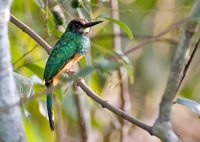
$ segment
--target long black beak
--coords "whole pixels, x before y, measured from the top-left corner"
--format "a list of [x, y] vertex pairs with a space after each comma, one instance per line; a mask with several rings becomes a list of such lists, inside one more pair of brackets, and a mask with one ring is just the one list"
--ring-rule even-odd
[[100, 23], [104, 21], [93, 21], [95, 22], [90, 22], [85, 24], [84, 27], [85, 28], [91, 27]]

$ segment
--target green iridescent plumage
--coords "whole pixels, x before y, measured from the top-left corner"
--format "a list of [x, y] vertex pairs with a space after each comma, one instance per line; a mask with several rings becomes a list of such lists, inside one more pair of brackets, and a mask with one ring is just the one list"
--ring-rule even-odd
[[49, 123], [52, 131], [54, 128], [53, 115], [52, 108], [53, 98], [52, 100], [53, 92], [49, 91], [52, 86], [55, 85], [54, 80], [57, 76], [62, 70], [63, 68], [67, 66], [70, 61], [74, 59], [75, 60], [77, 61], [81, 58], [75, 58], [77, 55], [80, 56], [86, 53], [90, 45], [89, 36], [88, 37], [89, 28], [101, 22], [102, 21], [92, 22], [88, 23], [87, 21], [83, 19], [78, 19], [80, 20], [73, 20], [69, 23], [65, 32], [58, 41], [52, 50], [52, 51], [47, 61], [44, 74], [45, 84], [48, 90], [47, 97], [47, 110], [49, 119]]
[[62, 67], [71, 59], [77, 54], [84, 54], [87, 52], [87, 48], [88, 50], [90, 44], [88, 36], [84, 36], [76, 33], [73, 33], [69, 31], [66, 31], [57, 43], [52, 51], [49, 58], [47, 62], [45, 71], [44, 78], [46, 81], [50, 81], [51, 80], [53, 76], [55, 76]]

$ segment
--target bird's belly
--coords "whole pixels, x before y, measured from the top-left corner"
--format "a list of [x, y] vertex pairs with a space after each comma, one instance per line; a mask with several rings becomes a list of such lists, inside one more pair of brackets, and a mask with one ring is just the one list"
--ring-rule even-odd
[[72, 59], [67, 62], [64, 66], [55, 76], [54, 78], [53, 76], [53, 85], [56, 85], [58, 83], [58, 79], [61, 74], [62, 73], [66, 70], [70, 68], [73, 64], [77, 63], [77, 62], [84, 56], [80, 54], [76, 54]]

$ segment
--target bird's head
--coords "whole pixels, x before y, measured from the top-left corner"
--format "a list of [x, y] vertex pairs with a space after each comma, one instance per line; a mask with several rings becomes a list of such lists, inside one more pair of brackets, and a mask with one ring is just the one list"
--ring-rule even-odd
[[91, 27], [100, 23], [104, 21], [99, 21], [89, 22], [85, 19], [74, 19], [68, 24], [67, 29], [67, 31], [78, 33], [85, 35], [87, 35], [89, 32]]

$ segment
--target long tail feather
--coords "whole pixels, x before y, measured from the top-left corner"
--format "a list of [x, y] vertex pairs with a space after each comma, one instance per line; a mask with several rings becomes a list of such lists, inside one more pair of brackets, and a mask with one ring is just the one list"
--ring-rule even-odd
[[54, 130], [54, 126], [53, 115], [53, 106], [52, 108], [53, 104], [53, 95], [52, 91], [49, 91], [48, 88], [52, 87], [50, 86], [52, 85], [48, 85], [47, 87], [48, 92], [47, 90], [47, 99], [46, 97], [47, 101], [46, 99], [47, 103], [46, 101], [47, 105], [47, 111], [49, 120], [49, 124], [52, 131]]

